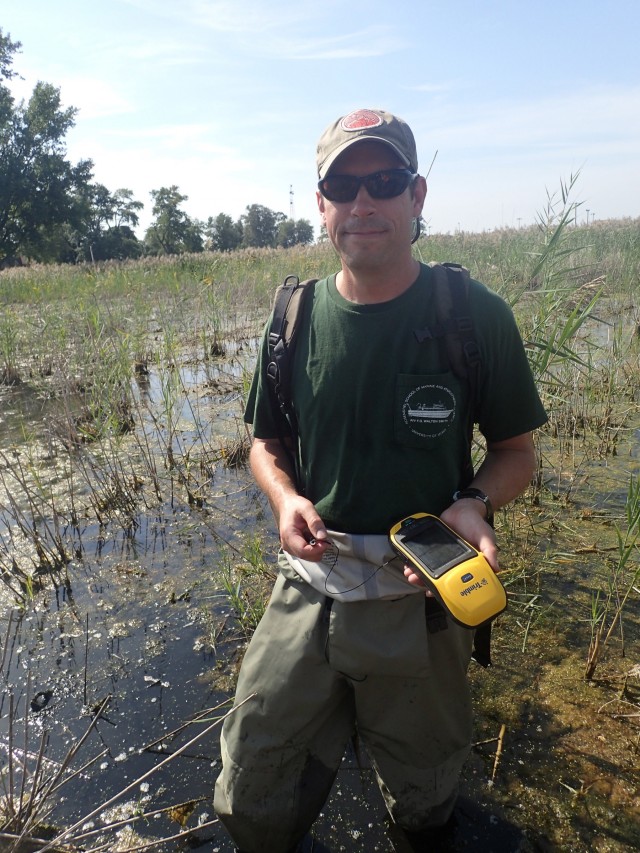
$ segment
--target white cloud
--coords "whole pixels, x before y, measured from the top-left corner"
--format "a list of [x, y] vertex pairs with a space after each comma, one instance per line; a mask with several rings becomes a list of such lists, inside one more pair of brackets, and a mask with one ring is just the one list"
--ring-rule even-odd
[[126, 114], [134, 111], [135, 105], [130, 99], [122, 95], [115, 86], [103, 79], [83, 76], [62, 77], [58, 82], [61, 89], [61, 95], [64, 105], [76, 107], [79, 111], [79, 119], [88, 120]]

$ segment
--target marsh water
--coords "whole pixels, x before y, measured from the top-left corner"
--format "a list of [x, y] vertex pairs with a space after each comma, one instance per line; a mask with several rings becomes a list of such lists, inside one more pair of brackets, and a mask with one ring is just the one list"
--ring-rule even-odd
[[[62, 534], [74, 545], [73, 558], [63, 572], [46, 574], [17, 601], [15, 583], [3, 585], [0, 615], [1, 652], [0, 743], [4, 793], [24, 767], [53, 775], [72, 749], [82, 742], [65, 782], [52, 793], [37, 835], [70, 827], [76, 849], [135, 850], [152, 841], [157, 850], [232, 851], [233, 847], [212, 811], [212, 788], [219, 769], [219, 720], [229, 710], [235, 675], [249, 635], [225, 578], [231, 570], [238, 596], [253, 579], [247, 554], [258, 542], [267, 566], [275, 562], [276, 538], [268, 508], [243, 464], [229, 465], [223, 455], [208, 461], [204, 498], [190, 502], [179, 488], [120, 517], [116, 509], [103, 523], [77, 518]], [[476, 706], [475, 744], [465, 771], [457, 823], [440, 849], [487, 851], [626, 851], [640, 847], [640, 635], [637, 588], [633, 593], [590, 681], [583, 678], [590, 638], [593, 593], [616, 546], [615, 524], [623, 515], [629, 477], [637, 472], [640, 453], [640, 422], [629, 421], [617, 436], [615, 454], [586, 454], [576, 446], [559, 452], [541, 438], [545, 486], [536, 501], [501, 518], [504, 560], [513, 564], [509, 608], [493, 628], [493, 668], [470, 671]], [[365, 755], [349, 750], [329, 800], [314, 828], [315, 850], [361, 852], [394, 850], [386, 829], [383, 805]], [[242, 435], [241, 396], [232, 381], [235, 356], [205, 370], [183, 366], [179, 376], [185, 399], [175, 416], [175, 439], [185, 448], [204, 429], [232, 439]], [[0, 451], [18, 456], [33, 436], [45, 436], [57, 414], [56, 401], [43, 399], [24, 384], [0, 389]], [[162, 406], [163, 379], [152, 370], [137, 391], [149, 409]], [[30, 547], [15, 531], [16, 508], [5, 494], [0, 504], [14, 506], [14, 515], [0, 518], [4, 540], [17, 549]], [[112, 825], [135, 814], [144, 814], [133, 830]], [[46, 442], [43, 438], [37, 464], [47, 471]], [[255, 342], [246, 342], [242, 358], [255, 359]], [[4, 575], [12, 569], [6, 547], [0, 558]], [[190, 829], [188, 837], [167, 840]]]

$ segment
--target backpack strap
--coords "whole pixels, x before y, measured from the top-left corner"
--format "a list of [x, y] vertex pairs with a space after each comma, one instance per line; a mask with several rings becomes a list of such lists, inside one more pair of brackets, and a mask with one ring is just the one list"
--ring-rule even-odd
[[[448, 364], [455, 375], [468, 383], [471, 403], [467, 425], [469, 453], [462, 476], [467, 484], [474, 477], [470, 452], [475, 416], [479, 403], [481, 356], [475, 333], [474, 324], [469, 305], [469, 271], [457, 263], [430, 263], [435, 301], [435, 322], [430, 328], [415, 331], [418, 341], [437, 339], [443, 361]], [[491, 621], [475, 629], [472, 658], [485, 669], [492, 665], [491, 652]], [[433, 599], [431, 615], [434, 620], [439, 603]]]
[[479, 404], [479, 394], [481, 357], [475, 334], [474, 324], [469, 305], [469, 271], [459, 264], [447, 263], [430, 263], [431, 279], [434, 295], [434, 321], [424, 328], [413, 331], [419, 343], [428, 340], [437, 341], [442, 362], [460, 379], [468, 384], [470, 403], [467, 426], [469, 456], [465, 463], [461, 481], [464, 487], [471, 481], [473, 474], [470, 451], [476, 412]]
[[468, 269], [458, 264], [448, 263], [440, 264], [431, 262], [432, 283], [435, 295], [436, 326], [431, 329], [432, 337], [437, 338], [445, 343], [447, 361], [456, 376], [469, 381], [473, 393], [472, 400], [475, 408], [477, 401], [478, 381], [481, 358], [469, 305], [469, 287], [470, 275]]
[[[297, 276], [289, 275], [277, 289], [274, 299], [272, 318], [267, 341], [268, 351], [267, 380], [272, 393], [270, 395], [274, 409], [274, 416], [281, 443], [287, 453], [295, 474], [298, 487], [302, 488], [297, 448], [298, 438], [298, 427], [292, 397], [292, 383], [293, 357], [303, 315], [303, 309], [307, 296], [313, 293], [317, 279], [309, 279], [301, 282]], [[283, 427], [283, 416], [289, 429], [286, 435]]]

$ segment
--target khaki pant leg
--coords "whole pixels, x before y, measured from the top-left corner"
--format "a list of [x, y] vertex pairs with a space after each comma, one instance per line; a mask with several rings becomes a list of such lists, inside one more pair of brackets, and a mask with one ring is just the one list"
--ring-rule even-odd
[[358, 730], [374, 764], [387, 807], [393, 820], [405, 829], [413, 831], [446, 822], [455, 804], [460, 773], [470, 750], [472, 731], [471, 698], [466, 674], [472, 650], [473, 632], [447, 619], [447, 629], [431, 634], [426, 627], [424, 595], [412, 595], [398, 601], [382, 601], [342, 606], [349, 609], [344, 628], [339, 623], [340, 607], [334, 607], [335, 625], [332, 663], [341, 659], [341, 666], [357, 675], [353, 683]]
[[324, 655], [328, 626], [324, 598], [305, 584], [292, 583], [280, 576], [276, 582], [270, 603], [252, 639], [242, 664], [236, 695], [236, 706], [252, 693], [256, 694], [230, 715], [224, 723], [221, 738], [223, 769], [216, 783], [214, 806], [219, 817], [240, 849], [257, 853], [282, 853], [292, 847], [308, 830], [326, 801], [349, 738], [354, 730], [353, 693], [345, 680], [331, 670]]

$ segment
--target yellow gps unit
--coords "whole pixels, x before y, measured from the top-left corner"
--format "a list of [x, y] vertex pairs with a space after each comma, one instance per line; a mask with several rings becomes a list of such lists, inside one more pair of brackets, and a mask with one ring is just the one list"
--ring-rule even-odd
[[466, 627], [476, 627], [488, 621], [505, 609], [507, 604], [506, 594], [504, 588], [484, 556], [436, 516], [425, 513], [417, 513], [403, 519], [392, 527], [389, 534], [390, 543], [395, 552], [414, 567], [440, 602], [456, 622]]

